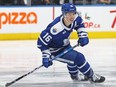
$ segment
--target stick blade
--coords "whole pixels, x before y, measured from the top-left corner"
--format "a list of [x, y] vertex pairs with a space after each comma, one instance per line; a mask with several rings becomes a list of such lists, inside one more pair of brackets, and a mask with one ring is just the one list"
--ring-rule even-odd
[[7, 83], [6, 82], [5, 87], [7, 87], [13, 84], [14, 83]]
[[7, 83], [6, 82], [5, 87], [7, 87], [11, 84]]

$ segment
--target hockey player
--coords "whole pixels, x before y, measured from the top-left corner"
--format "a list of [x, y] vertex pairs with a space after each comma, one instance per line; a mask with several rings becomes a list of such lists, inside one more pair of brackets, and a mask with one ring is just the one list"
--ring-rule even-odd
[[[77, 42], [78, 43], [83, 47], [89, 43], [88, 35], [86, 31], [85, 30], [84, 24], [82, 19], [78, 14], [76, 10], [76, 8], [74, 4], [70, 3], [67, 3], [63, 4], [61, 10], [62, 12], [63, 13], [59, 16], [52, 22], [47, 26], [45, 30], [43, 30], [38, 39], [37, 44], [38, 48], [41, 50], [42, 54], [42, 60], [43, 66], [47, 68], [52, 65], [52, 61], [49, 60], [53, 57], [51, 56], [55, 56], [61, 53], [65, 50], [71, 47], [69, 39], [70, 37], [71, 32], [72, 34], [73, 29], [76, 30], [79, 38]], [[94, 73], [94, 72], [90, 65], [86, 60], [83, 54], [75, 50], [72, 50], [67, 53], [60, 58], [57, 58], [57, 60], [63, 62], [63, 63], [67, 63], [67, 68], [69, 71], [70, 77], [71, 75], [72, 80], [77, 81], [81, 80], [81, 81], [85, 80], [89, 80], [96, 83], [104, 82], [105, 81], [105, 77], [99, 75]], [[85, 76], [82, 78], [80, 78], [79, 71]]]

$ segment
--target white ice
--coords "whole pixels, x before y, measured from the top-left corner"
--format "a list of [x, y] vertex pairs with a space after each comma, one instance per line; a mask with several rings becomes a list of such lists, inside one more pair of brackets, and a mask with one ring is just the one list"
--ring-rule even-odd
[[[41, 52], [37, 47], [36, 40], [18, 40], [14, 41], [0, 41], [0, 80], [5, 82], [9, 82], [26, 73], [41, 65]], [[89, 44], [84, 47], [80, 47], [80, 46], [74, 49], [84, 54], [87, 60], [96, 73], [103, 75], [106, 77], [106, 81], [100, 85], [95, 86], [90, 86], [90, 84], [82, 85], [81, 83], [79, 87], [116, 87], [116, 45], [116, 39], [90, 39], [90, 40]], [[43, 67], [31, 74], [17, 82], [13, 87], [16, 87], [16, 85], [17, 83], [17, 87], [20, 87], [19, 84], [23, 85], [22, 87], [43, 87], [47, 84], [47, 86], [51, 85], [50, 87], [52, 87], [54, 84], [51, 83], [57, 83], [56, 87], [60, 86], [62, 83], [63, 87], [78, 87], [77, 84], [72, 84], [72, 81], [69, 76], [66, 66], [67, 65], [60, 62], [54, 61], [54, 65], [48, 68], [47, 69]], [[75, 40], [71, 40], [71, 44], [72, 46], [76, 44], [78, 42]], [[33, 86], [26, 85], [27, 84], [37, 84]], [[43, 83], [44, 85], [44, 86], [42, 85]], [[68, 85], [68, 86], [66, 85], [67, 83]], [[49, 85], [48, 84], [46, 83], [49, 83]]]

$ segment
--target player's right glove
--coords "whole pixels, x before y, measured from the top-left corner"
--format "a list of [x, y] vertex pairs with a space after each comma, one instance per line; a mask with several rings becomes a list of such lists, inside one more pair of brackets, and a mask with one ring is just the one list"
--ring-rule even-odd
[[51, 58], [50, 54], [44, 53], [42, 55], [43, 60], [42, 58], [42, 62], [43, 66], [47, 68], [53, 64], [51, 60], [49, 59]]
[[79, 38], [78, 43], [81, 44], [79, 45], [83, 47], [84, 46], [88, 44], [89, 42], [89, 41], [88, 37], [83, 37], [85, 38]]

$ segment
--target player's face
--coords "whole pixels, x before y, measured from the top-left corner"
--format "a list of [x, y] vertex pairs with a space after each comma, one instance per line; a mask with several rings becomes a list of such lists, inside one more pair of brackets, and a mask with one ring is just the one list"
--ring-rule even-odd
[[65, 14], [65, 18], [70, 24], [74, 21], [76, 14], [75, 12], [69, 12]]

